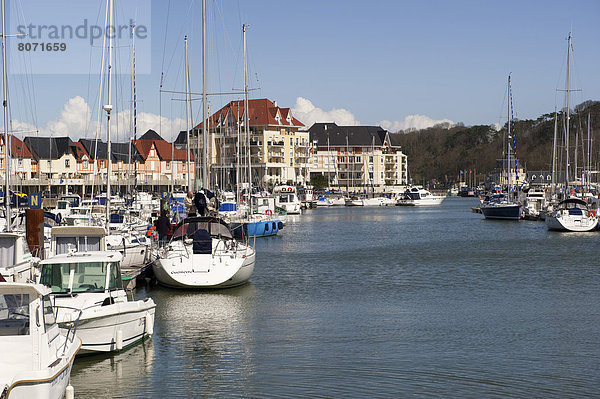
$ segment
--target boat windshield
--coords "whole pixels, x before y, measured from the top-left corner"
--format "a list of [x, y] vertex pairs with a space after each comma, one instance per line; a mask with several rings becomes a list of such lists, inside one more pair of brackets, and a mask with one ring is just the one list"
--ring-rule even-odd
[[[105, 288], [106, 275], [108, 266], [115, 264], [110, 262], [79, 262], [77, 263], [60, 263], [43, 265], [41, 276], [40, 283], [51, 288], [52, 293], [70, 293], [93, 292], [104, 292]], [[118, 288], [122, 288], [119, 267], [116, 265], [111, 268], [111, 274], [109, 284], [109, 289]], [[72, 287], [70, 285], [72, 275]]]
[[29, 335], [29, 294], [0, 294], [0, 336]]

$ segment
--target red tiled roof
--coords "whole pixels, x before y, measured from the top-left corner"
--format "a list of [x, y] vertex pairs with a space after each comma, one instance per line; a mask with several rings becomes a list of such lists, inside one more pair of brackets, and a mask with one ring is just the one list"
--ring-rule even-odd
[[[278, 125], [285, 126], [304, 127], [304, 124], [292, 116], [289, 108], [279, 108], [271, 101], [267, 99], [254, 99], [248, 101], [249, 109], [249, 122], [250, 126], [255, 126]], [[243, 123], [244, 105], [244, 100], [232, 101], [209, 117], [209, 126], [216, 126], [218, 120], [222, 119], [230, 112], [236, 120], [238, 117], [240, 122]], [[281, 117], [280, 121], [276, 121], [277, 111], [279, 111]], [[201, 123], [196, 126], [196, 129], [201, 129], [203, 124]], [[287, 116], [291, 116], [291, 122], [287, 121]]]
[[[32, 154], [22, 140], [17, 137], [13, 135], [9, 135], [10, 144], [11, 148], [11, 152], [10, 153], [12, 157], [19, 158], [32, 158]], [[2, 142], [2, 146], [4, 146], [4, 135], [1, 136]]]
[[[135, 141], [136, 148], [145, 161], [148, 157], [153, 144], [157, 151], [157, 155], [161, 160], [176, 161], [187, 161], [187, 152], [176, 148], [170, 143], [163, 140], [140, 140]], [[190, 161], [194, 160], [193, 154], [190, 154]]]
[[74, 142], [75, 148], [75, 156], [77, 160], [81, 160], [85, 154], [86, 156], [87, 154], [88, 159], [90, 158], [89, 155], [85, 149], [85, 148], [81, 142], [77, 141], [78, 142]]

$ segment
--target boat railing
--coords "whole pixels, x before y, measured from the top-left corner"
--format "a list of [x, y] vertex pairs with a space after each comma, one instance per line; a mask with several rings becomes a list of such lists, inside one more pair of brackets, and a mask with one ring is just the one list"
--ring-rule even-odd
[[[83, 311], [84, 310], [76, 308], [65, 306], [54, 306], [55, 313], [54, 314], [55, 320], [58, 320], [58, 315], [59, 309], [66, 309], [71, 311], [71, 313], [66, 313], [65, 316], [69, 314], [69, 319], [73, 313], [77, 313], [77, 315], [74, 319], [62, 322], [62, 323], [68, 327], [65, 342], [62, 348], [62, 354], [59, 356], [63, 356], [66, 352], [68, 343], [74, 341], [78, 324]], [[58, 350], [60, 351], [60, 347]]]

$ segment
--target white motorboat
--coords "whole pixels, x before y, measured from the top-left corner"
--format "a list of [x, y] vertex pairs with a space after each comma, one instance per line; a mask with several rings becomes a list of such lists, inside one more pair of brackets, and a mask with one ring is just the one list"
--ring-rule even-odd
[[36, 275], [36, 267], [41, 259], [34, 257], [30, 252], [24, 235], [16, 232], [0, 232], [0, 259], [2, 260], [0, 266], [0, 273], [7, 282], [30, 282], [35, 281]]
[[122, 285], [120, 265], [123, 256], [117, 251], [90, 251], [88, 252], [72, 252], [56, 255], [41, 262], [41, 269], [40, 283], [51, 288], [54, 305], [58, 307], [57, 320], [62, 327], [75, 318], [74, 312], [81, 311], [78, 328], [78, 335], [82, 341], [82, 353], [107, 352], [121, 350], [138, 342], [153, 334], [155, 303], [149, 298], [130, 302]]
[[439, 205], [443, 202], [446, 197], [445, 196], [437, 195], [432, 194], [431, 192], [425, 189], [416, 187], [412, 187], [404, 192], [397, 201], [395, 205], [402, 206], [435, 206]]
[[570, 198], [560, 202], [551, 213], [546, 214], [545, 221], [548, 230], [562, 231], [585, 232], [595, 230], [598, 225], [597, 211], [590, 208], [586, 202], [577, 198]]
[[527, 194], [524, 204], [525, 219], [535, 220], [539, 219], [541, 214], [542, 210], [546, 208], [546, 196], [544, 190], [531, 189]]
[[0, 397], [13, 399], [18, 398], [62, 398], [68, 385], [73, 362], [82, 342], [75, 334], [76, 318], [63, 329], [59, 328], [49, 296], [50, 289], [38, 284], [12, 283], [0, 283], [0, 352]]
[[161, 249], [157, 258], [153, 263], [153, 271], [159, 283], [163, 285], [178, 288], [226, 288], [243, 284], [248, 281], [253, 271], [255, 262], [255, 251], [249, 244], [235, 241], [227, 224], [219, 218], [205, 217], [192, 217], [184, 220], [177, 225], [172, 238], [165, 248]]
[[276, 205], [286, 210], [287, 214], [301, 214], [302, 205], [298, 197], [296, 192], [296, 188], [292, 186], [276, 186], [273, 191], [276, 198]]

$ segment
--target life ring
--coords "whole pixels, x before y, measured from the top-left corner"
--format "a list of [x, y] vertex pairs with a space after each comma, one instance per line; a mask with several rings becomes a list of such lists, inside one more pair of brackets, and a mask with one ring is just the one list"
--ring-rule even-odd
[[272, 210], [268, 209], [265, 211], [266, 216], [267, 215], [271, 215], [273, 214]]
[[597, 214], [595, 210], [589, 210], [588, 213], [588, 217], [592, 217], [593, 214], [593, 217], [597, 217]]

